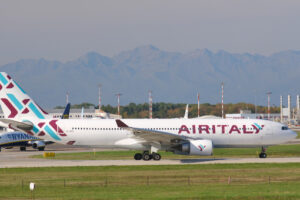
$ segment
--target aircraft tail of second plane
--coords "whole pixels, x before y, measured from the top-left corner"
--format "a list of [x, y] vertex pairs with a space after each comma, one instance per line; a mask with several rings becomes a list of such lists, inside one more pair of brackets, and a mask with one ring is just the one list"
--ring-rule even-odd
[[6, 73], [4, 72], [0, 72], [0, 104], [2, 108], [5, 118], [12, 119], [30, 119], [34, 118], [41, 119], [49, 118], [49, 115], [33, 101], [25, 91]]

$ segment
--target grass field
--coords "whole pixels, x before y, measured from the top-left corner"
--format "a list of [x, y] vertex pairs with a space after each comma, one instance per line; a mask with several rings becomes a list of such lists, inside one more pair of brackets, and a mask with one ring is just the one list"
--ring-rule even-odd
[[300, 131], [297, 131], [298, 137], [297, 135], [297, 139], [300, 139]]
[[[56, 159], [79, 160], [106, 160], [133, 159], [133, 155], [138, 151], [102, 151], [100, 152], [93, 152], [59, 153], [55, 155], [55, 158], [50, 159]], [[228, 148], [220, 149], [214, 148], [214, 156], [192, 156], [176, 155], [170, 152], [160, 152], [162, 156], [162, 159], [181, 159], [202, 158], [213, 158], [236, 157], [253, 157], [253, 158], [257, 157], [260, 152], [260, 148]], [[294, 145], [284, 145], [270, 146], [267, 150], [268, 157], [300, 157], [300, 144], [296, 144]], [[42, 158], [42, 155], [37, 155], [33, 158]]]
[[300, 199], [300, 164], [293, 164], [228, 164], [157, 166], [119, 166], [97, 167], [74, 167], [30, 168], [0, 169], [0, 199], [27, 199], [31, 198], [31, 194], [29, 190], [29, 182], [36, 182], [36, 189], [34, 195], [36, 199], [219, 199], [217, 200], [229, 199]]

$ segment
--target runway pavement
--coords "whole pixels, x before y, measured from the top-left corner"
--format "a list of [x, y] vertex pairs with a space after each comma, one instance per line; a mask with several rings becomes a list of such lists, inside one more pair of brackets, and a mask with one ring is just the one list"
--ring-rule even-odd
[[[41, 159], [29, 158], [33, 155], [38, 155], [44, 153], [34, 150], [29, 150], [25, 152], [21, 152], [17, 149], [11, 149], [9, 150], [3, 150], [0, 154], [0, 168], [5, 168], [28, 167], [48, 167], [71, 166], [114, 166], [137, 165], [167, 165], [190, 164], [208, 164], [231, 163], [300, 163], [300, 157], [284, 158], [268, 158], [264, 159], [256, 158], [232, 158], [210, 159], [203, 158], [195, 159], [177, 159], [167, 160], [163, 159], [159, 161], [150, 161], [120, 160], [63, 160], [45, 159]], [[87, 151], [91, 151], [91, 149], [66, 149], [62, 148], [59, 150], [54, 150], [55, 153], [64, 153], [77, 151], [80, 152]], [[51, 151], [51, 148], [47, 150], [47, 151]]]

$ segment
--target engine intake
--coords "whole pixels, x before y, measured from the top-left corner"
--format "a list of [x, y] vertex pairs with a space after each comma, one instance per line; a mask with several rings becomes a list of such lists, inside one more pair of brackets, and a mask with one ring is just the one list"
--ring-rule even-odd
[[37, 149], [44, 149], [45, 147], [45, 143], [42, 141], [36, 141], [32, 142], [32, 148]]

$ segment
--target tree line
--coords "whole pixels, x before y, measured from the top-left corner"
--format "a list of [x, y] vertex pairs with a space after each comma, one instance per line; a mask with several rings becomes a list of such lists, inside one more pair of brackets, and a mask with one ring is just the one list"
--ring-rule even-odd
[[[184, 116], [186, 104], [180, 103], [168, 103], [161, 102], [157, 103], [153, 103], [152, 107], [153, 113], [153, 118], [175, 118]], [[124, 106], [120, 106], [120, 112], [123, 118], [148, 118], [149, 114], [149, 104], [147, 103], [139, 104], [131, 103]], [[224, 104], [224, 113], [240, 113], [240, 110], [249, 110], [253, 113], [267, 113], [268, 109], [264, 106], [256, 106], [253, 104], [246, 103], [240, 102], [242, 103], [228, 104]], [[221, 104], [213, 104], [205, 103], [200, 105], [200, 116], [206, 115], [210, 115], [221, 116], [222, 111], [221, 110]], [[189, 104], [189, 118], [198, 117], [198, 104]], [[87, 108], [93, 107], [97, 109], [99, 107], [89, 103], [85, 102], [80, 104], [71, 105], [71, 109], [74, 108], [81, 109], [82, 107]], [[108, 104], [101, 107], [102, 110], [109, 113], [116, 114], [117, 112], [117, 106], [112, 106]], [[270, 110], [271, 113], [279, 113], [281, 108], [277, 107], [271, 107]], [[55, 108], [65, 108], [62, 106], [58, 106]]]

